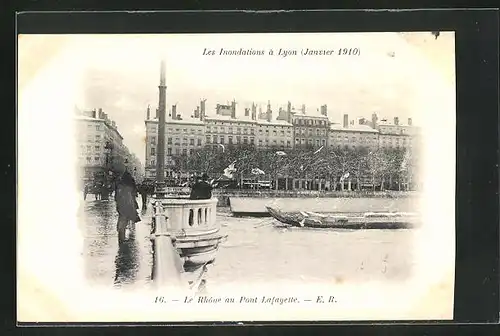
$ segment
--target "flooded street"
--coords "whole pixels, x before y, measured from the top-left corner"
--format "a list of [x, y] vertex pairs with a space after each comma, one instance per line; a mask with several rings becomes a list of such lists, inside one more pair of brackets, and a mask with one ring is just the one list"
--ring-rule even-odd
[[[288, 229], [274, 227], [275, 218], [234, 218], [226, 208], [219, 208], [217, 218], [228, 238], [220, 247], [215, 263], [210, 266], [207, 278], [207, 284], [227, 285], [278, 282], [296, 283], [301, 282], [310, 283], [319, 282], [323, 283], [362, 282], [374, 280], [390, 281], [403, 279], [410, 275], [412, 260], [412, 230], [343, 230], [294, 228]], [[127, 242], [119, 249], [116, 228], [117, 215], [114, 201], [96, 201], [91, 198], [85, 204], [81, 219], [82, 231], [84, 235], [84, 251], [86, 271], [89, 282], [93, 285], [124, 287], [142, 287], [151, 285], [152, 252], [149, 238], [151, 206], [146, 212], [141, 214], [142, 222], [137, 223]]]

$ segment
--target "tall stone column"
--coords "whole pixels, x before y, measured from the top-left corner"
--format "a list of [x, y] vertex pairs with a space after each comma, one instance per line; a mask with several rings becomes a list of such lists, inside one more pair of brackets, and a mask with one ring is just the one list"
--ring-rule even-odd
[[157, 152], [156, 175], [156, 188], [155, 192], [158, 197], [162, 197], [165, 192], [165, 134], [166, 112], [166, 77], [165, 62], [163, 59], [161, 62], [160, 76], [159, 95], [158, 120], [158, 135]]

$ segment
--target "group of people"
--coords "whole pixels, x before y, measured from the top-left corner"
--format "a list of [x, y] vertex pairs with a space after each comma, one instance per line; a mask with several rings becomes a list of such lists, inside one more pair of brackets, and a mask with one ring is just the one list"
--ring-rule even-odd
[[92, 194], [94, 195], [95, 199], [95, 200], [99, 200], [103, 199], [103, 195], [109, 195], [110, 193], [110, 189], [111, 189], [109, 185], [107, 186], [102, 182], [97, 182], [93, 183], [85, 183], [83, 190], [83, 196], [85, 201], [87, 199], [87, 195]]

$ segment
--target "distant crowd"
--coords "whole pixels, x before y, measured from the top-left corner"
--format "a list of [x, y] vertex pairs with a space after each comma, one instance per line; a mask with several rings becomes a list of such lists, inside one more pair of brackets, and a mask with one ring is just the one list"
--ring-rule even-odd
[[[103, 181], [85, 182], [83, 190], [83, 197], [85, 201], [88, 197], [88, 195], [93, 195], [95, 200], [103, 200], [116, 194], [116, 189], [120, 182], [120, 181], [123, 176], [113, 179], [106, 185]], [[191, 189], [189, 198], [194, 200], [197, 199], [210, 199], [212, 196], [212, 191], [215, 184], [213, 180], [209, 182], [209, 177], [206, 173], [199, 175], [193, 175], [187, 183], [183, 184]], [[151, 180], [144, 180], [141, 184], [137, 184], [131, 175], [130, 177], [132, 177], [135, 196], [141, 195], [143, 207], [146, 208], [148, 196], [152, 196], [155, 192], [155, 182]]]

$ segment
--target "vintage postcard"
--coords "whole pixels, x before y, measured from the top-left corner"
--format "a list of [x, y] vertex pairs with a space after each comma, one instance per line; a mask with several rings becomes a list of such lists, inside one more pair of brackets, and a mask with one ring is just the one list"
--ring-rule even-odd
[[453, 318], [455, 257], [455, 78], [454, 32], [334, 33], [107, 35], [20, 35], [18, 41], [18, 147], [17, 306], [19, 322], [135, 322], [424, 320]]

